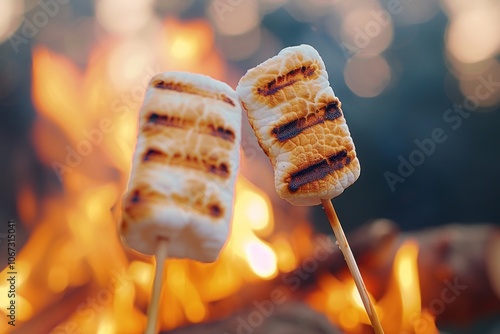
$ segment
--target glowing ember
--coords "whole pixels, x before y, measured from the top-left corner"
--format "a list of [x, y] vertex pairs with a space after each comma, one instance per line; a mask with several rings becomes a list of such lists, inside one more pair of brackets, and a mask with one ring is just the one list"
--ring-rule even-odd
[[410, 315], [420, 316], [420, 306], [421, 302], [420, 297], [420, 288], [419, 284], [417, 263], [418, 251], [418, 246], [414, 242], [403, 245], [400, 249], [395, 260], [395, 272], [401, 291], [401, 302], [403, 309], [403, 319], [409, 319]]
[[267, 236], [274, 229], [274, 223], [271, 205], [269, 200], [264, 192], [243, 179], [240, 179], [241, 186], [235, 201], [235, 210], [241, 214], [237, 217], [240, 225], [249, 226], [254, 231], [263, 236]]
[[[421, 310], [420, 299], [420, 290], [417, 267], [418, 247], [414, 241], [409, 241], [400, 246], [393, 265], [393, 278], [384, 294], [375, 305], [385, 331], [391, 333], [434, 334], [438, 333], [434, 320], [428, 311]], [[340, 280], [328, 274], [322, 277], [319, 282], [319, 289], [311, 294], [308, 298], [309, 303], [315, 308], [326, 313], [331, 320], [349, 333], [363, 333], [370, 323], [354, 283], [351, 279]]]
[[265, 244], [253, 241], [251, 241], [246, 245], [245, 249], [247, 258], [250, 266], [254, 272], [258, 275], [263, 278], [268, 278], [272, 277], [276, 274], [277, 270], [276, 260], [276, 256], [271, 248]]

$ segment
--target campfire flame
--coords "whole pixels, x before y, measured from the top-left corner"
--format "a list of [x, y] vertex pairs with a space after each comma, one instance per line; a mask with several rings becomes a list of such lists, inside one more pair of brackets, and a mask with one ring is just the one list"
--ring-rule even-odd
[[[418, 249], [416, 242], [410, 240], [402, 244], [398, 250], [393, 265], [393, 273], [389, 287], [382, 297], [375, 306], [383, 327], [386, 333], [413, 334], [439, 334], [433, 318], [430, 312], [421, 309], [420, 290], [417, 265]], [[366, 327], [370, 322], [365, 310], [358, 292], [351, 278], [342, 280], [328, 274], [320, 278], [318, 290], [308, 296], [308, 301], [311, 306], [327, 315], [332, 322], [338, 325], [348, 333], [356, 334], [366, 333]]]
[[[40, 46], [33, 51], [33, 99], [38, 115], [32, 134], [37, 154], [42, 162], [54, 171], [56, 187], [37, 201], [31, 184], [24, 185], [18, 195], [18, 207], [23, 222], [30, 231], [29, 239], [17, 257], [17, 319], [20, 325], [43, 316], [50, 308], [70, 309], [68, 316], [55, 322], [53, 333], [57, 334], [76, 327], [83, 333], [140, 333], [146, 325], [145, 313], [150, 297], [154, 265], [152, 259], [126, 252], [116, 232], [116, 211], [111, 210], [119, 200], [126, 186], [136, 134], [137, 115], [147, 80], [154, 72], [173, 69], [207, 74], [221, 79], [227, 75], [225, 62], [213, 49], [213, 32], [205, 21], [181, 22], [168, 18], [159, 29], [160, 60], [154, 59], [155, 49], [143, 46], [138, 55], [130, 55], [122, 50], [133, 50], [139, 41], [111, 41], [97, 45], [90, 56], [88, 69], [82, 71], [70, 59]], [[311, 255], [313, 238], [310, 225], [300, 225], [286, 232], [275, 233], [273, 208], [268, 196], [243, 176], [237, 179], [233, 225], [229, 240], [216, 263], [202, 264], [189, 260], [169, 259], [166, 264], [166, 274], [163, 292], [160, 324], [162, 329], [171, 329], [189, 323], [197, 323], [230, 314], [238, 304], [230, 307], [222, 305], [214, 312], [212, 304], [235, 296], [241, 289], [252, 284], [272, 279], [297, 267], [304, 258]], [[414, 243], [406, 243], [399, 249], [394, 266], [393, 283], [376, 305], [386, 333], [437, 333], [432, 316], [421, 309], [417, 264], [418, 246]], [[318, 287], [305, 298], [307, 302], [348, 333], [363, 333], [369, 322], [352, 279], [324, 275], [319, 278]], [[131, 70], [126, 78], [117, 82], [116, 64], [143, 64], [148, 75], [142, 78]], [[75, 303], [68, 298], [70, 292], [84, 289], [85, 295]], [[5, 296], [8, 290], [5, 282], [0, 282], [0, 295]], [[0, 322], [0, 331], [7, 330], [5, 322]], [[5, 313], [6, 305], [3, 301], [0, 309]], [[418, 326], [423, 320], [428, 325]]]

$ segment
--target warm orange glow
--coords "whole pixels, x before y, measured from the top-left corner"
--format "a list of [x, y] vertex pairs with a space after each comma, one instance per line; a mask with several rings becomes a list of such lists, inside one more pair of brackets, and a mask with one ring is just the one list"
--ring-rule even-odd
[[275, 276], [278, 268], [276, 255], [273, 249], [270, 245], [260, 239], [260, 236], [266, 236], [273, 231], [274, 225], [270, 203], [267, 195], [256, 187], [243, 177], [241, 176], [237, 178], [236, 189], [235, 206], [233, 218], [234, 222], [230, 237], [226, 248], [233, 254], [238, 256], [246, 262], [253, 273], [259, 277], [269, 279]]
[[[421, 309], [420, 300], [420, 290], [417, 265], [418, 247], [415, 241], [407, 241], [399, 248], [393, 266], [393, 275], [387, 289], [378, 301], [371, 297], [375, 302], [375, 308], [386, 333], [431, 334], [438, 334], [433, 318], [429, 312]], [[326, 273], [319, 280], [318, 285], [319, 289], [307, 297], [308, 301], [312, 307], [326, 313], [329, 319], [340, 326], [344, 330], [349, 333], [363, 333], [370, 322], [354, 283], [350, 277], [344, 280], [340, 280]]]
[[134, 281], [146, 290], [150, 288], [152, 284], [153, 280], [153, 271], [154, 269], [152, 265], [150, 264], [138, 261], [134, 261], [130, 263], [129, 268], [128, 268], [131, 276], [134, 277]]
[[196, 40], [188, 36], [176, 36], [173, 40], [172, 45], [170, 51], [173, 57], [177, 59], [188, 60], [194, 58], [199, 51], [196, 44]]
[[357, 289], [355, 285], [354, 284], [351, 290], [351, 297], [354, 302], [355, 305], [359, 308], [364, 308], [362, 300], [358, 290]]
[[246, 257], [252, 270], [259, 276], [263, 278], [269, 278], [274, 276], [277, 271], [276, 256], [271, 248], [267, 245], [261, 242], [251, 241], [247, 243], [245, 249]]
[[189, 46], [186, 54], [190, 54], [194, 58], [200, 57], [202, 53], [208, 53], [214, 39], [211, 28], [204, 20], [194, 20], [186, 24], [184, 24], [172, 18], [165, 21], [164, 31], [166, 40], [167, 50], [171, 51], [177, 47], [179, 50], [174, 50], [174, 53], [178, 52], [180, 56], [184, 50], [180, 50], [181, 46]]
[[238, 221], [243, 225], [247, 225], [261, 236], [267, 236], [274, 229], [274, 224], [272, 210], [269, 199], [265, 193], [247, 181], [241, 179], [240, 183], [244, 183], [241, 187], [235, 202], [235, 212], [238, 212]]
[[408, 323], [412, 317], [415, 318], [420, 318], [421, 303], [420, 296], [420, 287], [418, 275], [417, 259], [418, 257], [418, 247], [416, 242], [407, 242], [401, 246], [396, 256], [394, 264], [394, 271], [398, 285], [400, 288], [402, 311], [402, 320], [405, 327], [413, 327], [412, 323]]
[[32, 188], [26, 184], [20, 188], [17, 198], [18, 212], [20, 213], [22, 221], [30, 225], [36, 218], [36, 200], [35, 195]]
[[17, 300], [16, 300], [18, 307], [19, 313], [18, 313], [17, 317], [19, 321], [25, 321], [29, 319], [33, 316], [33, 308], [31, 304], [27, 299], [22, 296], [16, 296]]
[[187, 23], [180, 22], [173, 18], [167, 18], [160, 34], [161, 38], [162, 46], [160, 50], [161, 54], [161, 62], [166, 70], [187, 71], [205, 74], [221, 80], [224, 73], [224, 63], [219, 55], [215, 52], [214, 43], [214, 34], [210, 25], [205, 20], [193, 20]]
[[253, 230], [261, 230], [265, 229], [268, 225], [270, 220], [269, 217], [270, 217], [268, 208], [268, 204], [263, 197], [259, 196], [255, 193], [253, 193], [246, 191], [242, 196], [249, 197], [244, 200], [249, 202], [246, 208], [246, 215]]
[[344, 281], [339, 280], [333, 276], [326, 274], [319, 279], [319, 291], [309, 297], [309, 303], [315, 308], [325, 313], [332, 322], [338, 324], [342, 329], [351, 333], [359, 333], [363, 325], [370, 322], [367, 316], [354, 283], [351, 278]]
[[33, 97], [33, 101], [37, 108], [38, 113], [52, 121], [71, 139], [77, 140], [75, 129], [80, 129], [88, 123], [83, 116], [81, 108], [81, 104], [74, 102], [81, 102], [81, 95], [78, 93], [82, 75], [75, 65], [71, 63], [68, 59], [50, 52], [44, 48], [38, 48], [34, 50], [33, 59], [33, 73], [32, 77], [34, 89], [32, 91]]
[[278, 267], [281, 272], [290, 272], [298, 266], [298, 260], [294, 253], [294, 251], [288, 240], [286, 236], [277, 236], [274, 240], [272, 246], [276, 254], [277, 258], [277, 263]]
[[341, 326], [346, 330], [352, 330], [358, 326], [359, 322], [359, 317], [358, 313], [354, 308], [350, 307], [341, 311], [339, 317], [339, 321]]
[[16, 281], [16, 284], [21, 287], [29, 277], [31, 273], [32, 269], [32, 265], [30, 261], [24, 260], [19, 261], [18, 259], [16, 268], [17, 266], [18, 271], [23, 273], [23, 276], [18, 278]]
[[53, 267], [49, 272], [47, 278], [47, 282], [48, 288], [54, 292], [60, 292], [67, 288], [69, 279], [68, 277], [68, 273], [66, 269], [61, 267]]
[[98, 328], [97, 334], [109, 334], [116, 333], [115, 322], [110, 316], [103, 316]]
[[195, 323], [201, 322], [205, 317], [206, 315], [206, 311], [205, 307], [203, 303], [199, 301], [195, 301], [195, 302], [188, 303], [186, 307], [186, 314], [189, 321]]
[[[146, 83], [155, 72], [169, 70], [197, 72], [221, 79], [226, 78], [226, 64], [214, 48], [214, 32], [205, 19], [184, 22], [168, 17], [157, 29], [158, 39], [141, 38], [139, 21], [148, 15], [151, 1], [136, 5], [129, 1], [123, 2], [125, 14], [129, 15], [132, 8], [140, 7], [138, 22], [127, 23], [123, 18], [113, 18], [110, 11], [121, 3], [114, 0], [102, 0], [97, 2], [98, 20], [108, 31], [122, 35], [119, 39], [104, 40], [91, 51], [87, 68], [82, 68], [66, 57], [40, 47], [33, 51], [33, 101], [38, 113], [33, 132], [33, 140], [42, 163], [51, 168], [54, 160], [70, 169], [59, 178], [61, 191], [56, 190], [38, 199], [31, 184], [23, 185], [17, 195], [17, 203], [23, 218], [32, 229], [29, 239], [17, 255], [19, 322], [28, 321], [53, 306], [54, 299], [71, 312], [70, 316], [59, 320], [61, 326], [73, 324], [83, 333], [143, 333], [146, 323], [145, 309], [150, 300], [154, 271], [154, 262], [151, 258], [133, 254], [124, 248], [115, 230], [120, 208], [119, 202], [125, 188], [131, 165], [131, 158], [136, 138], [137, 118]], [[253, 283], [279, 278], [279, 274], [292, 272], [306, 259], [312, 259], [316, 245], [315, 233], [305, 217], [301, 223], [286, 221], [275, 226], [273, 207], [269, 196], [241, 175], [237, 179], [232, 228], [225, 247], [215, 263], [203, 264], [188, 260], [168, 259], [166, 263], [159, 321], [162, 331], [189, 324], [210, 320], [233, 313], [238, 305], [223, 305], [227, 298], [233, 298]], [[418, 250], [414, 244], [404, 244], [398, 255], [394, 267], [393, 284], [377, 303], [376, 308], [388, 333], [397, 333], [404, 330], [415, 334], [435, 334], [431, 331], [417, 332], [408, 317], [423, 319], [435, 328], [431, 314], [420, 308], [419, 295], [412, 295], [409, 305], [402, 302], [400, 295], [419, 291], [416, 261]], [[318, 287], [311, 290], [304, 299], [348, 333], [358, 334], [366, 330], [369, 322], [352, 280], [318, 273]], [[359, 63], [349, 62], [346, 78], [354, 92], [362, 96], [374, 96], [382, 92], [390, 78], [390, 69], [382, 57], [365, 60], [364, 83], [353, 77]], [[84, 146], [90, 132], [95, 134], [87, 155], [80, 154], [78, 162], [68, 164], [68, 148], [76, 152]], [[67, 306], [66, 292], [86, 290], [80, 305]], [[107, 120], [110, 130], [96, 135], [102, 120]], [[0, 295], [6, 296], [6, 283], [0, 281]], [[258, 22], [250, 17], [248, 29]], [[94, 310], [92, 303], [98, 303], [98, 311]], [[0, 323], [0, 332], [4, 331], [4, 323]], [[4, 316], [5, 310], [2, 305], [0, 315]], [[243, 8], [252, 2], [243, 2]]]
[[[396, 255], [393, 266], [393, 276], [391, 280], [387, 291], [379, 303], [379, 307], [381, 308], [386, 316], [382, 320], [382, 324], [387, 332], [402, 331], [418, 334], [437, 334], [438, 332], [432, 317], [421, 305], [420, 290], [420, 286], [418, 274], [418, 246], [415, 240], [409, 240], [401, 245]], [[421, 326], [424, 321], [426, 326]]]

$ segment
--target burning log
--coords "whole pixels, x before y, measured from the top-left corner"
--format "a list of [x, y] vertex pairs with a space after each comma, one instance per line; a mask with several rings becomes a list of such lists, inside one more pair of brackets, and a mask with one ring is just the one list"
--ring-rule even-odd
[[[406, 241], [415, 240], [418, 245], [418, 277], [420, 282], [421, 304], [422, 310], [426, 310], [426, 316], [431, 322], [433, 317], [438, 324], [459, 325], [476, 321], [495, 312], [500, 312], [500, 251], [500, 228], [487, 224], [470, 226], [459, 224], [452, 224], [414, 232], [401, 232], [393, 221], [380, 218], [363, 226], [348, 236], [354, 253], [369, 290], [379, 303], [391, 288], [394, 262], [398, 251]], [[295, 270], [281, 275], [270, 281], [259, 282], [246, 287], [235, 296], [210, 304], [210, 313], [228, 317], [233, 310], [255, 305], [262, 301], [272, 300], [273, 295], [278, 293], [289, 301], [302, 301], [307, 300], [314, 304], [314, 299], [310, 297], [317, 289], [324, 277], [334, 277], [342, 281], [349, 281], [349, 275], [343, 259], [343, 255], [330, 238], [320, 235], [315, 241], [315, 247], [311, 257], [305, 258]], [[231, 316], [221, 322], [220, 326], [235, 319]]]
[[[90, 294], [91, 288], [89, 284], [73, 289], [67, 292], [62, 299], [54, 301], [54, 303], [45, 309], [35, 317], [34, 317], [28, 322], [19, 326], [14, 331], [13, 329], [12, 334], [46, 333], [52, 332], [58, 325], [66, 320], [77, 308], [86, 297]], [[71, 332], [76, 330], [75, 325], [69, 323], [68, 328], [63, 329], [64, 332]], [[58, 305], [64, 305], [63, 308], [56, 306]]]
[[422, 287], [422, 304], [428, 308], [436, 317], [437, 323], [464, 324], [469, 323], [484, 316], [500, 312], [500, 251], [500, 228], [493, 225], [468, 225], [451, 224], [440, 228], [426, 230], [416, 234], [421, 248], [419, 259], [420, 280]]
[[[435, 317], [438, 324], [463, 324], [470, 323], [490, 314], [500, 312], [500, 227], [490, 224], [452, 224], [411, 232], [400, 232], [395, 223], [388, 220], [377, 220], [362, 227], [349, 236], [352, 247], [363, 274], [369, 283], [369, 289], [378, 298], [387, 288], [392, 265], [396, 252], [405, 240], [414, 239], [419, 245], [418, 266], [422, 307], [428, 309]], [[333, 254], [328, 265], [332, 273], [338, 275], [339, 271], [340, 256], [338, 252]]]
[[[453, 224], [412, 232], [400, 232], [396, 224], [390, 220], [380, 219], [367, 224], [352, 233], [349, 237], [352, 249], [369, 289], [377, 300], [387, 291], [396, 252], [405, 241], [413, 238], [419, 245], [418, 264], [422, 308], [428, 309], [438, 324], [461, 324], [470, 323], [490, 314], [500, 312], [500, 228], [490, 224], [473, 225]], [[336, 250], [322, 264], [325, 270], [337, 276], [346, 275], [341, 253]], [[322, 270], [318, 270], [317, 277]]]
[[275, 308], [264, 310], [264, 312], [259, 312], [254, 309], [246, 309], [233, 315], [223, 320], [191, 326], [168, 332], [163, 332], [163, 334], [226, 334], [243, 333], [266, 334], [334, 334], [342, 333], [336, 328], [321, 314], [311, 309], [307, 306], [301, 303], [286, 303]]
[[[394, 289], [393, 268], [398, 252], [409, 239], [415, 240], [418, 245], [418, 272], [422, 309], [426, 309], [430, 321], [436, 320], [438, 324], [457, 325], [474, 322], [488, 315], [500, 312], [500, 228], [488, 224], [470, 226], [458, 224], [447, 225], [414, 232], [401, 232], [393, 221], [380, 219], [367, 224], [350, 234], [351, 246], [370, 291], [379, 306], [398, 309], [393, 300], [381, 305], [389, 290]], [[297, 304], [306, 302], [319, 312], [327, 316], [332, 323], [337, 323], [334, 307], [343, 307], [335, 295], [327, 296], [331, 292], [351, 296], [353, 285], [349, 285], [349, 275], [341, 253], [330, 238], [321, 235], [312, 240], [313, 246], [309, 257], [304, 257], [296, 269], [269, 280], [245, 284], [243, 288], [230, 296], [207, 305], [207, 322], [176, 330], [171, 334], [225, 332], [234, 334], [238, 324], [238, 317], [245, 319], [261, 307], [271, 308], [269, 302], [273, 302], [274, 311], [253, 333], [270, 333], [271, 328], [283, 327], [285, 331], [290, 327], [298, 326], [295, 320], [312, 333], [336, 333], [325, 324], [318, 327], [309, 326], [312, 322], [324, 323], [318, 315], [306, 312], [304, 306]], [[48, 332], [66, 319], [75, 311], [75, 307], [91, 293], [88, 289], [79, 288], [74, 295], [67, 293], [63, 299], [57, 302], [58, 307], [48, 308], [19, 327], [19, 333], [28, 333], [34, 328], [46, 328]], [[320, 290], [326, 285], [330, 286], [331, 279], [344, 284], [325, 293]], [[361, 333], [368, 332], [369, 326], [364, 321], [357, 330], [346, 332]], [[328, 298], [333, 298], [334, 303], [329, 303]], [[234, 310], [244, 310], [236, 314]]]

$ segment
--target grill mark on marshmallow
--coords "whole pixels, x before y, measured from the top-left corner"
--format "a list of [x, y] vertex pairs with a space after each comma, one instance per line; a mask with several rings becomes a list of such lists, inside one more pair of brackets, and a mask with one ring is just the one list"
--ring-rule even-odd
[[212, 217], [217, 218], [221, 217], [223, 215], [223, 211], [222, 207], [218, 204], [214, 203], [214, 204], [209, 205], [208, 210], [209, 208], [209, 213]]
[[292, 174], [288, 186], [290, 192], [296, 192], [302, 186], [307, 184], [324, 178], [334, 171], [339, 170], [350, 164], [352, 158], [348, 154], [347, 150], [343, 150], [324, 159], [321, 161], [310, 165], [305, 168], [298, 171]]
[[221, 126], [216, 127], [212, 124], [208, 125], [208, 127], [209, 131], [212, 136], [218, 137], [231, 142], [234, 142], [235, 138], [235, 134], [234, 133], [231, 129], [225, 128]]
[[158, 150], [154, 149], [150, 149], [144, 154], [143, 159], [143, 161], [152, 161], [165, 159], [168, 156], [162, 152]]
[[208, 124], [204, 126], [198, 125], [200, 124], [195, 124], [195, 120], [185, 119], [180, 117], [165, 115], [167, 114], [159, 114], [153, 111], [147, 118], [147, 124], [152, 124], [159, 125], [167, 127], [172, 127], [184, 129], [192, 129], [196, 131], [201, 134], [205, 134], [220, 138], [233, 143], [235, 140], [235, 134], [232, 129], [221, 126], [217, 126], [213, 124]]
[[235, 102], [229, 97], [222, 93], [211, 92], [197, 87], [193, 85], [176, 82], [169, 82], [162, 80], [158, 80], [152, 84], [155, 88], [168, 90], [200, 96], [217, 100], [221, 101], [230, 105], [234, 107], [236, 106]]
[[[154, 189], [148, 184], [140, 183], [130, 192], [126, 196], [124, 200], [124, 210], [125, 214], [131, 218], [133, 223], [137, 217], [144, 214], [144, 204], [156, 203], [161, 202], [166, 200], [167, 198], [165, 194], [161, 193]], [[128, 224], [125, 224], [122, 228], [122, 230], [128, 228]], [[122, 221], [125, 223], [126, 219]]]
[[223, 217], [224, 213], [224, 207], [218, 200], [213, 198], [208, 200], [200, 198], [195, 198], [187, 196], [184, 194], [175, 193], [170, 197], [177, 207], [185, 207], [198, 213], [206, 216], [210, 216], [213, 218], [219, 218]]
[[335, 97], [334, 100], [328, 103], [314, 113], [305, 116], [282, 125], [277, 126], [272, 129], [272, 135], [282, 142], [290, 139], [298, 135], [303, 131], [315, 125], [323, 123], [326, 121], [332, 121], [342, 116], [342, 111], [340, 107], [340, 101]]
[[259, 87], [257, 90], [258, 94], [265, 96], [269, 96], [274, 94], [280, 90], [284, 88], [292, 85], [301, 80], [307, 79], [315, 74], [317, 69], [312, 63], [308, 65], [304, 65], [300, 67], [294, 69], [283, 75], [279, 76], [268, 83], [262, 87]]
[[[155, 190], [148, 185], [137, 186], [128, 197], [127, 202], [124, 209], [127, 214], [134, 218], [140, 209], [137, 205], [144, 204], [146, 205], [152, 203], [152, 201], [165, 205], [171, 203], [178, 207], [183, 206], [187, 207], [191, 210], [203, 215], [210, 216], [214, 218], [221, 218], [224, 214], [224, 207], [217, 199], [213, 198], [206, 201], [193, 201], [193, 197], [183, 195], [176, 193], [167, 196]], [[122, 225], [122, 230], [126, 230], [129, 226], [124, 219]]]
[[195, 156], [187, 155], [183, 157], [180, 153], [177, 152], [170, 156], [166, 153], [154, 148], [150, 148], [142, 155], [142, 162], [158, 162], [175, 166], [182, 166], [212, 174], [225, 179], [229, 178], [230, 170], [228, 163], [224, 162], [217, 164], [211, 163], [202, 158], [201, 161]]

